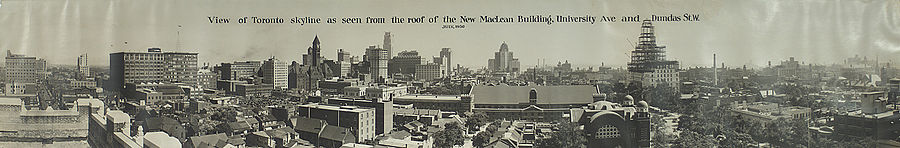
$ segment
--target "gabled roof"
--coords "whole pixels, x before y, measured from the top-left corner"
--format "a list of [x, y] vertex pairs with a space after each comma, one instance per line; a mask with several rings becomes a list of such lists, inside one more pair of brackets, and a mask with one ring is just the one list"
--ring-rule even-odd
[[323, 120], [310, 118], [302, 117], [298, 117], [300, 118], [296, 118], [296, 122], [294, 122], [294, 130], [298, 132], [315, 133], [317, 134], [320, 133], [326, 124], [327, 123]]
[[589, 85], [571, 85], [567, 86], [474, 86], [471, 93], [474, 104], [512, 104], [529, 103], [529, 93], [532, 88], [536, 90], [538, 104], [587, 104], [593, 102], [593, 94], [598, 93], [594, 87]]
[[350, 129], [336, 126], [328, 125], [326, 125], [321, 132], [319, 137], [325, 139], [335, 141], [340, 141], [344, 143], [354, 143], [356, 138], [355, 137], [350, 131]]
[[220, 142], [218, 141], [223, 141], [228, 140], [228, 137], [223, 133], [218, 133], [220, 134], [215, 134], [198, 136], [194, 136], [189, 138], [193, 147], [197, 148], [204, 147], [211, 147], [216, 146], [216, 143]]

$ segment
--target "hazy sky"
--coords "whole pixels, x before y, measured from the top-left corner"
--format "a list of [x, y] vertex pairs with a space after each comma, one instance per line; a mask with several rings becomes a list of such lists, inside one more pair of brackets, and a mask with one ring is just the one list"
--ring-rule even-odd
[[[742, 0], [738, 1], [669, 0], [651, 1], [618, 0], [608, 1], [591, 0], [555, 1], [532, 0], [452, 1], [424, 1], [414, 0], [386, 1], [276, 0], [270, 1], [240, 0], [0, 0], [0, 49], [45, 58], [51, 64], [74, 64], [79, 54], [88, 53], [91, 65], [108, 65], [108, 53], [122, 51], [145, 51], [149, 47], [159, 47], [166, 51], [199, 52], [200, 62], [214, 64], [224, 62], [250, 60], [262, 60], [272, 56], [289, 61], [298, 61], [316, 35], [321, 39], [324, 57], [334, 59], [338, 48], [343, 48], [360, 57], [368, 45], [381, 45], [383, 32], [392, 31], [394, 53], [404, 50], [418, 50], [423, 57], [437, 56], [441, 47], [452, 47], [454, 63], [481, 68], [504, 41], [525, 66], [532, 66], [544, 58], [550, 64], [566, 60], [578, 66], [622, 66], [630, 60], [627, 56], [638, 36], [640, 23], [554, 24], [467, 24], [465, 29], [441, 29], [441, 24], [327, 24], [309, 25], [285, 24], [209, 24], [208, 16], [230, 17], [235, 22], [237, 17], [250, 16], [279, 17], [288, 19], [295, 16], [330, 17], [408, 17], [445, 15], [454, 17], [487, 15], [514, 16], [520, 15], [625, 16], [641, 15], [643, 20], [652, 15], [681, 15], [685, 13], [699, 14], [701, 22], [655, 22], [659, 43], [668, 47], [668, 58], [681, 61], [683, 66], [709, 66], [712, 62], [712, 53], [718, 53], [720, 61], [730, 66], [750, 65], [762, 66], [771, 60], [774, 65], [792, 55], [801, 61], [820, 63], [838, 63], [844, 58], [857, 55], [889, 61], [900, 57], [900, 0], [858, 0], [836, 1], [809, 0], [781, 1]], [[180, 38], [176, 33], [181, 24]]]

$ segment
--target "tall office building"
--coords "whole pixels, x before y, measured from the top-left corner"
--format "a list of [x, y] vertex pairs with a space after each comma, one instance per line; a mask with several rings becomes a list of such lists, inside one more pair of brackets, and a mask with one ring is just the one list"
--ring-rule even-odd
[[415, 70], [416, 66], [424, 63], [423, 59], [419, 55], [417, 51], [403, 51], [397, 54], [399, 55], [389, 60], [388, 69], [388, 73], [391, 74], [399, 73], [404, 74], [409, 74], [409, 75], [413, 74], [417, 71]]
[[77, 70], [81, 76], [88, 77], [90, 77], [90, 73], [87, 54], [86, 53], [81, 55], [77, 58]]
[[263, 79], [263, 84], [273, 84], [275, 90], [282, 89], [288, 89], [288, 68], [289, 64], [276, 59], [274, 57], [265, 61], [261, 67]]
[[644, 20], [641, 29], [641, 33], [639, 37], [639, 41], [632, 52], [631, 58], [631, 62], [628, 63], [628, 70], [631, 74], [631, 80], [636, 81], [640, 81], [643, 86], [655, 86], [658, 84], [666, 84], [673, 87], [677, 87], [679, 82], [678, 70], [679, 66], [678, 61], [670, 61], [665, 58], [665, 46], [657, 46], [654, 28], [650, 20]]
[[369, 46], [366, 50], [366, 60], [370, 63], [369, 70], [369, 78], [375, 82], [383, 82], [388, 76], [388, 66], [387, 64], [389, 55], [387, 49], [378, 48], [375, 46]]
[[393, 55], [391, 43], [392, 42], [391, 39], [392, 36], [390, 32], [385, 32], [384, 36], [383, 47], [387, 52], [387, 58], [391, 58]]
[[453, 65], [451, 58], [451, 53], [450, 49], [452, 48], [442, 48], [440, 54], [441, 59], [445, 60], [447, 61], [441, 61], [441, 63], [445, 63], [447, 64], [442, 66], [445, 67], [446, 71], [445, 73], [449, 75], [451, 72], [452, 74], [453, 69], [452, 65]]
[[346, 77], [349, 75], [350, 71], [351, 65], [353, 62], [351, 59], [351, 53], [348, 51], [344, 51], [343, 49], [339, 49], [337, 55], [337, 63], [340, 65], [338, 66], [340, 70], [338, 74], [342, 77]]
[[146, 52], [119, 52], [110, 54], [110, 80], [109, 87], [113, 90], [123, 90], [126, 83], [160, 83], [164, 82], [175, 83], [182, 83], [194, 86], [198, 84], [198, 72], [199, 70], [197, 62], [198, 53], [174, 52], [163, 52], [158, 48], [151, 48]]
[[46, 73], [46, 61], [42, 59], [36, 57], [21, 55], [14, 54], [8, 50], [5, 63], [6, 65], [6, 84], [19, 83], [37, 83], [42, 76]]
[[488, 67], [489, 71], [494, 72], [498, 72], [515, 73], [519, 71], [519, 63], [518, 59], [513, 56], [513, 52], [510, 52], [506, 43], [502, 43], [498, 52], [495, 52], [494, 59], [489, 59], [488, 63]]

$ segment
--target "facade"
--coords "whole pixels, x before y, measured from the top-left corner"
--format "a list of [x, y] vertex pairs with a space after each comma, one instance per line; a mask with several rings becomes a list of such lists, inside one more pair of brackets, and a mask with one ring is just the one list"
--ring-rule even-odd
[[492, 72], [499, 73], [517, 73], [520, 69], [520, 64], [517, 58], [513, 57], [513, 52], [509, 51], [507, 43], [502, 43], [500, 47], [499, 51], [494, 53], [494, 59], [489, 59], [488, 64], [488, 70]]
[[203, 68], [198, 71], [198, 82], [199, 88], [204, 89], [215, 89], [216, 87], [216, 83], [218, 79], [219, 75], [214, 71], [211, 71], [213, 70], [207, 68]]
[[338, 106], [326, 105], [311, 103], [313, 104], [297, 105], [298, 109], [297, 109], [299, 117], [318, 119], [323, 120], [329, 125], [350, 129], [350, 130], [357, 139], [354, 141], [363, 141], [374, 140], [376, 132], [376, 111], [374, 108], [370, 108], [355, 106]]
[[330, 104], [345, 106], [356, 106], [372, 108], [376, 109], [376, 129], [375, 131], [377, 135], [386, 134], [390, 133], [393, 130], [395, 110], [392, 101], [383, 101], [361, 100], [349, 98], [329, 98], [327, 102]]
[[327, 80], [319, 81], [320, 90], [323, 94], [330, 95], [338, 95], [343, 94], [344, 87], [345, 88], [351, 86], [356, 86], [361, 84], [358, 79], [329, 79]]
[[383, 82], [388, 76], [388, 64], [389, 54], [387, 49], [378, 48], [374, 46], [369, 46], [366, 50], [366, 59], [369, 63], [369, 76], [370, 80], [374, 80], [374, 82]]
[[90, 69], [89, 67], [87, 54], [86, 53], [81, 55], [77, 58], [77, 62], [76, 69], [81, 76], [86, 77], [90, 77]]
[[6, 78], [5, 82], [8, 84], [13, 82], [30, 83], [37, 83], [43, 76], [46, 72], [47, 65], [45, 60], [36, 57], [14, 54], [9, 50], [5, 59]]
[[339, 49], [337, 55], [337, 62], [339, 65], [340, 70], [338, 74], [342, 77], [346, 77], [349, 76], [351, 65], [353, 62], [351, 59], [351, 53], [348, 51], [344, 51], [343, 49]]
[[577, 123], [584, 125], [584, 131], [587, 137], [588, 147], [650, 147], [650, 119], [649, 106], [646, 102], [642, 101], [635, 104], [632, 96], [626, 96], [625, 101], [621, 104], [604, 101], [599, 101], [592, 103], [585, 108], [571, 109], [571, 121]]
[[391, 38], [392, 36], [390, 32], [385, 32], [383, 42], [383, 49], [387, 50], [386, 51], [386, 58], [389, 58], [393, 56], [391, 41]]
[[425, 81], [440, 79], [444, 77], [443, 73], [445, 70], [441, 64], [431, 63], [426, 63], [428, 64], [424, 64], [416, 65], [415, 74], [415, 78], [416, 80]]
[[258, 61], [239, 61], [241, 62], [226, 63], [222, 63], [221, 66], [220, 79], [225, 80], [239, 80], [245, 78], [249, 78], [255, 75], [256, 73], [262, 65], [262, 62]]
[[272, 84], [236, 84], [235, 87], [234, 95], [252, 97], [256, 97], [271, 96], [273, 89], [274, 88]]
[[650, 20], [644, 20], [641, 29], [641, 33], [639, 37], [639, 41], [632, 52], [631, 56], [631, 60], [628, 64], [628, 70], [631, 74], [630, 79], [634, 81], [640, 81], [643, 86], [655, 86], [658, 84], [667, 84], [668, 86], [677, 87], [679, 83], [679, 65], [677, 61], [670, 61], [665, 58], [665, 46], [661, 46], [657, 45], [654, 27]]
[[199, 69], [197, 63], [197, 53], [167, 52], [163, 52], [158, 48], [151, 48], [146, 52], [119, 52], [110, 54], [110, 85], [113, 90], [123, 90], [125, 83], [133, 83], [137, 84], [144, 83], [155, 83], [166, 82], [190, 84], [195, 88], [198, 83], [198, 73]]
[[397, 73], [410, 75], [415, 74], [417, 65], [423, 64], [424, 62], [422, 58], [417, 51], [402, 51], [395, 57], [389, 60], [389, 66], [388, 73], [393, 74]]
[[288, 89], [288, 63], [280, 61], [274, 58], [271, 58], [263, 63], [261, 70], [262, 70], [263, 82], [265, 84], [271, 84], [275, 87], [272, 88], [278, 90], [284, 89]]

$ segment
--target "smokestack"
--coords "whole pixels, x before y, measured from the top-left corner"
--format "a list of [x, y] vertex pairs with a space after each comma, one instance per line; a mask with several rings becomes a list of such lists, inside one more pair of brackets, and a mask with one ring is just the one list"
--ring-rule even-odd
[[714, 79], [714, 86], [718, 86], [718, 78], [716, 64], [717, 63], [716, 54], [713, 54], [713, 63]]

